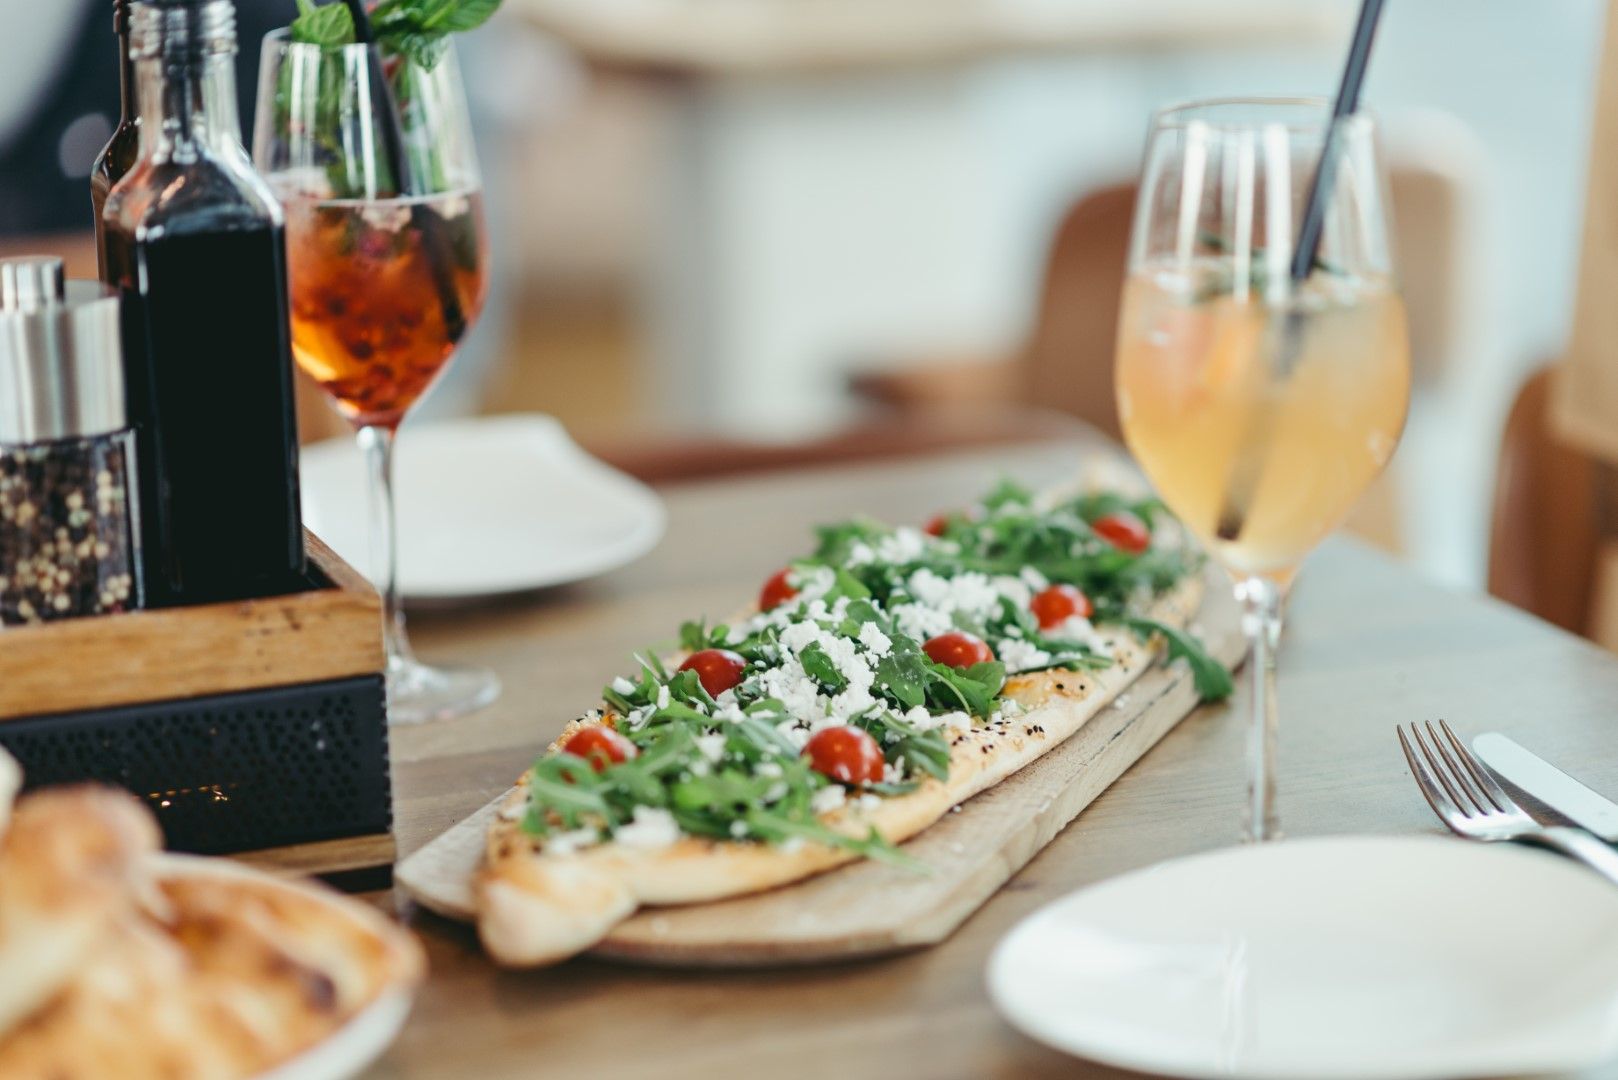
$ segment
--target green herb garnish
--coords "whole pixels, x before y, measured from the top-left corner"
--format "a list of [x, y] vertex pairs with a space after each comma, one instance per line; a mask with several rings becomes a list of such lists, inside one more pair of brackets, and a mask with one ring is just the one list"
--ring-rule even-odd
[[[502, 0], [382, 0], [370, 11], [370, 20], [378, 45], [384, 53], [405, 57], [426, 71], [435, 67], [447, 47], [449, 34], [476, 29], [489, 19]], [[357, 41], [353, 17], [342, 0], [316, 5], [313, 0], [297, 0], [299, 14], [290, 25], [291, 41], [326, 46], [337, 46]]]

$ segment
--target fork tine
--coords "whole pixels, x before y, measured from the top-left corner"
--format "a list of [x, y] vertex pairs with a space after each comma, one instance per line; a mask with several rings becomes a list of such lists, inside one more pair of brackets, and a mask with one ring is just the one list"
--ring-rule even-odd
[[1446, 721], [1441, 719], [1439, 725], [1459, 758], [1488, 799], [1502, 812], [1511, 813], [1519, 812], [1520, 808], [1475, 756], [1455, 734]]
[[1402, 748], [1419, 788], [1429, 805], [1445, 824], [1453, 829], [1452, 818], [1464, 815], [1440, 786], [1413, 749], [1402, 726], [1395, 727]]
[[1479, 788], [1466, 769], [1450, 752], [1448, 746], [1443, 745], [1443, 738], [1431, 721], [1427, 721], [1427, 736], [1443, 758], [1443, 763], [1450, 767], [1450, 776], [1477, 808], [1477, 814], [1495, 814], [1495, 806]]
[[1424, 737], [1419, 725], [1411, 723], [1411, 729], [1418, 747], [1437, 778], [1456, 805], [1460, 813], [1468, 817], [1487, 812], [1482, 805], [1455, 773], [1453, 764], [1442, 752], [1442, 746], [1436, 751]]

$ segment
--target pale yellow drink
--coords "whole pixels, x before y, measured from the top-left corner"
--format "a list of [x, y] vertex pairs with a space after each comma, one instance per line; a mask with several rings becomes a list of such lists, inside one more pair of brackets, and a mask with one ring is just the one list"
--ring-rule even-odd
[[[1128, 278], [1120, 322], [1117, 371], [1119, 408], [1126, 440], [1166, 503], [1224, 564], [1240, 575], [1260, 575], [1285, 583], [1305, 556], [1344, 516], [1389, 460], [1401, 435], [1409, 399], [1409, 359], [1404, 307], [1391, 281], [1316, 273], [1290, 305], [1300, 315], [1287, 344], [1286, 309], [1267, 305], [1258, 290], [1233, 290], [1227, 270], [1211, 265], [1191, 274], [1143, 269]], [[1229, 529], [1232, 479], [1244, 463], [1259, 470], [1239, 513], [1240, 529], [1231, 540], [1217, 536], [1222, 511]]]

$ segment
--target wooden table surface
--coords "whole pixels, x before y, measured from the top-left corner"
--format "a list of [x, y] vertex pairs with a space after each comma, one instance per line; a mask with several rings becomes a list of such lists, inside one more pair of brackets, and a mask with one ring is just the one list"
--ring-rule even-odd
[[[993, 1011], [982, 984], [988, 953], [1019, 918], [1077, 887], [1158, 861], [1233, 843], [1240, 824], [1244, 769], [1242, 700], [1194, 713], [1102, 796], [943, 946], [897, 958], [807, 969], [725, 973], [642, 970], [583, 959], [539, 972], [501, 973], [481, 956], [470, 931], [419, 912], [410, 919], [426, 943], [433, 972], [404, 1034], [370, 1075], [379, 1078], [651, 1077], [1016, 1077], [1125, 1075], [1063, 1057], [1015, 1033]], [[810, 525], [859, 512], [912, 521], [968, 500], [1001, 474], [1043, 483], [1072, 475], [1085, 450], [1050, 446], [671, 488], [669, 534], [653, 556], [599, 581], [495, 609], [415, 619], [417, 647], [429, 658], [491, 663], [507, 682], [499, 704], [464, 721], [394, 731], [400, 848], [407, 853], [504, 789], [537, 751], [621, 669], [629, 652], [669, 636], [683, 617], [732, 611], [784, 558], [807, 549]], [[1448, 592], [1348, 540], [1332, 540], [1312, 559], [1295, 591], [1280, 661], [1282, 817], [1288, 835], [1440, 833], [1410, 779], [1392, 733], [1395, 722], [1445, 717], [1463, 733], [1504, 730], [1603, 791], [1618, 791], [1612, 717], [1618, 710], [1618, 662], [1586, 643], [1488, 599]]]

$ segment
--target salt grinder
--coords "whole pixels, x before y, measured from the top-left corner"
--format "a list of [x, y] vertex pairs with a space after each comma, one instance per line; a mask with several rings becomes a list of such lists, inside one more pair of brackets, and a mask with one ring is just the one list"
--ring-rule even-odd
[[48, 256], [0, 260], [0, 626], [124, 611], [139, 606], [138, 561], [133, 524], [134, 441], [126, 419], [118, 299], [113, 291], [93, 282], [65, 282], [62, 261]]

